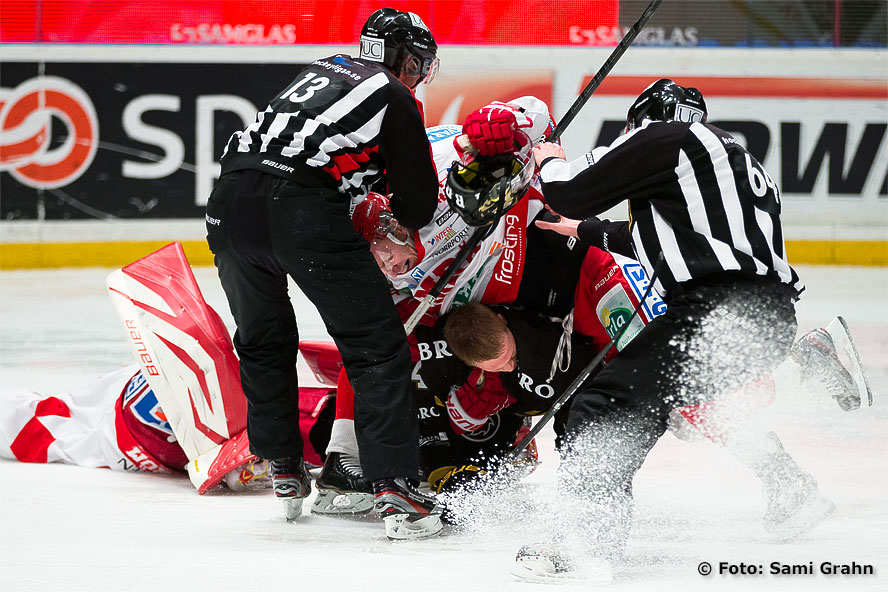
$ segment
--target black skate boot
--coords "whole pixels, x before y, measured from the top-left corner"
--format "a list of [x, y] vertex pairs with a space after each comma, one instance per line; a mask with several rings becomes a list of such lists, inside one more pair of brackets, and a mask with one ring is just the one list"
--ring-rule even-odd
[[331, 452], [327, 456], [320, 474], [316, 480], [315, 485], [318, 493], [312, 505], [311, 512], [316, 514], [327, 515], [354, 515], [367, 513], [373, 509], [375, 501], [371, 485], [363, 476], [361, 469], [358, 463], [338, 452]]
[[402, 477], [377, 480], [373, 482], [376, 510], [385, 523], [386, 535], [390, 540], [407, 540], [427, 538], [441, 533], [443, 526], [441, 518], [445, 507], [433, 497], [420, 493], [408, 479]]
[[303, 501], [309, 495], [311, 488], [311, 479], [304, 465], [302, 458], [297, 456], [270, 460], [272, 476], [272, 486], [276, 497], [283, 502], [287, 521], [293, 521], [301, 516]]

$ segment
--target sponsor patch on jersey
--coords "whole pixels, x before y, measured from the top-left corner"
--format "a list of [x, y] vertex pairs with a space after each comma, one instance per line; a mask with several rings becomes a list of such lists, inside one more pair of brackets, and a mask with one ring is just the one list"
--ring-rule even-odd
[[457, 125], [443, 125], [439, 126], [435, 126], [427, 129], [427, 136], [430, 143], [434, 143], [458, 135], [462, 133], [462, 127]]
[[445, 228], [429, 239], [428, 242], [429, 245], [433, 245], [440, 241], [446, 241], [456, 236], [456, 232], [453, 230], [452, 225]]
[[410, 273], [410, 277], [416, 282], [419, 283], [427, 272], [419, 267], [415, 267]]
[[[632, 288], [635, 295], [638, 300], [642, 298], [650, 283], [644, 268], [638, 263], [627, 263], [622, 265], [624, 275]], [[642, 309], [650, 320], [665, 313], [666, 309], [666, 305], [653, 288], [648, 297], [643, 303]]]
[[333, 62], [340, 64], [349, 68], [353, 68], [354, 66], [355, 65], [347, 61], [344, 57], [340, 56], [337, 56], [332, 59]]
[[142, 423], [170, 436], [174, 436], [172, 429], [153, 391], [140, 371], [128, 383], [124, 391], [123, 406], [129, 409], [135, 418]]
[[441, 226], [456, 214], [452, 209], [447, 209], [443, 214], [436, 218], [435, 223], [437, 226]]

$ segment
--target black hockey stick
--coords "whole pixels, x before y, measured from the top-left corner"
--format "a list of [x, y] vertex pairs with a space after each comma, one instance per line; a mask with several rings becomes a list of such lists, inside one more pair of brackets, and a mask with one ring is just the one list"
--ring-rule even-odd
[[546, 140], [548, 142], [554, 142], [559, 139], [562, 134], [603, 80], [610, 72], [650, 19], [663, 0], [653, 0], [620, 42], [592, 79], [583, 90]]
[[[663, 0], [653, 0], [620, 42], [590, 82], [584, 89], [558, 124], [546, 141], [555, 142], [560, 136], [604, 79], [610, 72], [660, 5]], [[462, 248], [458, 256], [409, 318], [405, 324], [405, 331], [409, 335], [449, 281], [471, 252], [483, 238], [483, 227], [477, 229], [466, 244]]]
[[612, 337], [610, 341], [592, 360], [556, 400], [553, 405], [537, 422], [524, 437], [506, 456], [506, 460], [514, 460], [530, 443], [557, 413], [560, 409], [575, 393], [591, 375], [595, 373], [600, 363], [622, 337], [638, 314], [645, 301], [650, 294], [658, 275], [664, 259], [661, 253], [656, 263], [648, 287], [629, 319], [621, 329]]

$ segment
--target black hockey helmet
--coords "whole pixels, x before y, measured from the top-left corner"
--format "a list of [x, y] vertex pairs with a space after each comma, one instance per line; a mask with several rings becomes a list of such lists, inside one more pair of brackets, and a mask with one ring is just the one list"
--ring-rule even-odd
[[646, 119], [668, 122], [675, 121], [688, 123], [693, 122], [707, 122], [707, 109], [702, 95], [698, 89], [689, 87], [682, 87], [670, 79], [660, 79], [649, 86], [641, 93], [630, 108], [627, 115], [627, 131], [631, 131], [640, 125]]
[[465, 153], [462, 160], [454, 162], [449, 170], [445, 186], [445, 196], [450, 206], [470, 226], [484, 226], [494, 222], [525, 196], [529, 189], [535, 170], [535, 163], [531, 153], [532, 143], [525, 133], [525, 142], [521, 149], [514, 153], [485, 157], [475, 156]]
[[[361, 32], [359, 57], [384, 64], [396, 76], [400, 76], [403, 68], [406, 74], [419, 77], [420, 82], [431, 83], [437, 72], [439, 61], [436, 56], [438, 47], [430, 31], [419, 16], [411, 12], [401, 12], [392, 8], [383, 8], [374, 12], [367, 20]], [[415, 60], [408, 59], [413, 55]]]

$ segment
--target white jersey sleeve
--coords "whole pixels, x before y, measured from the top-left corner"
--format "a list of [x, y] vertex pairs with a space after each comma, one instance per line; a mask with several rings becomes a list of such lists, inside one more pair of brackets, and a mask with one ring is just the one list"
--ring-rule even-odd
[[148, 455], [133, 439], [120, 419], [120, 399], [131, 385], [145, 384], [138, 367], [131, 365], [73, 390], [69, 393], [47, 396], [20, 389], [0, 388], [0, 457], [25, 462], [61, 462], [88, 467], [103, 467], [118, 470], [169, 472], [167, 468]]

